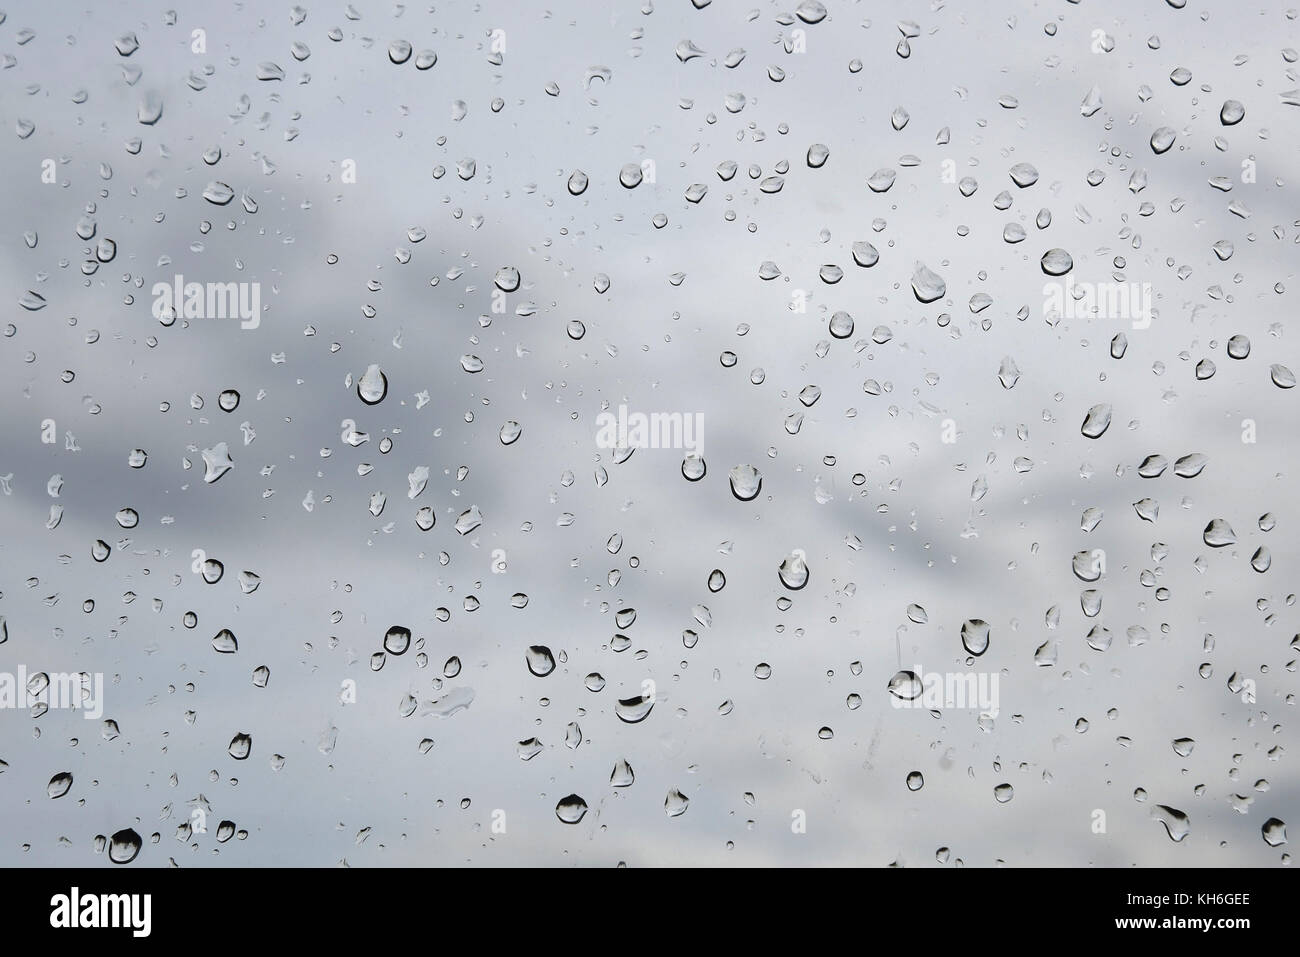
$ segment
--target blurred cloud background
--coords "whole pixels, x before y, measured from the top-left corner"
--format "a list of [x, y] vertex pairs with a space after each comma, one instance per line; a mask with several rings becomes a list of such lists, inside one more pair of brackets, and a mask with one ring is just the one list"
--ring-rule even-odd
[[[1300, 368], [1287, 328], [1295, 269], [1296, 15], [1279, 4], [1230, 10], [1193, 3], [827, 3], [823, 20], [812, 7], [637, 0], [604, 4], [204, 4], [11, 7], [0, 26], [3, 279], [12, 296], [4, 339], [0, 521], [0, 670], [103, 672], [115, 739], [75, 712], [0, 711], [0, 864], [94, 864], [94, 837], [131, 827], [145, 839], [135, 866], [380, 865], [1276, 865], [1286, 858], [1260, 836], [1265, 820], [1294, 818], [1298, 779], [1288, 756], [1295, 683], [1294, 394], [1270, 381], [1271, 364]], [[1041, 256], [1067, 249], [1076, 282], [1150, 282], [1159, 312], [1149, 330], [1111, 319], [1047, 321]], [[681, 450], [639, 449], [621, 464], [596, 444], [597, 415], [618, 408], [703, 415], [705, 479], [684, 479]], [[189, 282], [259, 282], [265, 311], [257, 330], [216, 318], [159, 323], [149, 290], [180, 273]], [[997, 673], [1000, 714], [891, 708], [889, 678], [918, 663], [927, 671]], [[1138, 477], [1146, 456], [1207, 455], [1199, 477]], [[910, 285], [918, 261], [946, 280], [946, 297], [922, 305]], [[650, 680], [657, 691], [650, 717], [628, 725], [614, 711]], [[968, 618], [990, 623], [989, 652], [968, 662], [958, 633]], [[807, 554], [809, 585], [788, 591], [776, 569], [795, 548]], [[752, 502], [732, 496], [727, 472], [746, 463], [764, 476]], [[417, 645], [370, 668], [391, 625], [410, 627]], [[1075, 578], [1073, 554], [1101, 548], [1108, 564], [1099, 584]], [[363, 404], [355, 380], [376, 363], [388, 379], [383, 402]], [[1175, 843], [1150, 813], [1162, 804], [1187, 814], [1191, 832]], [[205, 484], [202, 451], [226, 442], [235, 466]], [[1099, 440], [1079, 433], [1086, 412], [1104, 402], [1115, 411]], [[1233, 526], [1237, 544], [1209, 549], [1201, 532], [1216, 517]], [[226, 565], [214, 586], [190, 571], [197, 548]], [[470, 707], [440, 719], [422, 706], [467, 689]], [[563, 659], [545, 679], [524, 666], [534, 644]], [[576, 793], [590, 809], [576, 826], [557, 820], [556, 803]], [[655, 179], [625, 189], [619, 170], [648, 159]], [[969, 198], [943, 176], [946, 159], [979, 184]], [[1173, 149], [1156, 156], [1148, 142], [1160, 126], [1178, 131]], [[113, 260], [84, 268], [101, 236], [117, 243]], [[501, 268], [518, 269], [520, 288], [493, 300]], [[209, 833], [177, 833], [202, 799]], [[847, 340], [826, 331], [840, 309], [855, 319]], [[248, 836], [218, 844], [216, 821], [231, 820]], [[632, 787], [610, 787], [619, 758], [635, 769]], [[1100, 653], [1083, 638], [1098, 623], [1115, 639]], [[1224, 99], [1245, 104], [1243, 122], [1221, 125]], [[411, 501], [407, 476], [425, 465], [429, 487]], [[483, 524], [461, 536], [455, 519], [474, 505]], [[1020, 189], [1007, 173], [1032, 163], [1039, 181]], [[228, 206], [203, 199], [211, 181], [234, 190]], [[237, 654], [212, 650], [221, 628], [238, 635]], [[347, 419], [371, 438], [355, 448], [340, 440]], [[226, 751], [239, 732], [253, 738], [246, 762]], [[1253, 703], [1228, 687], [1232, 674], [1256, 683]], [[1231, 335], [1250, 338], [1246, 360], [1224, 354]], [[1099, 616], [1080, 610], [1083, 589], [1101, 590]], [[997, 377], [1008, 355], [1022, 374], [1010, 390]], [[850, 254], [864, 240], [880, 252], [869, 269]], [[52, 801], [46, 783], [64, 771], [73, 787]], [[883, 194], [866, 181], [885, 167], [898, 175]], [[156, 124], [138, 121], [149, 97], [164, 104]], [[1079, 107], [1095, 85], [1104, 105], [1090, 118]], [[1047, 641], [1060, 643], [1055, 666], [1034, 663]], [[671, 791], [690, 799], [680, 817], [664, 813]], [[1133, 509], [1145, 497], [1160, 504], [1154, 523]], [[517, 743], [536, 737], [544, 749], [524, 762]], [[1260, 545], [1272, 551], [1267, 573], [1249, 565]], [[1087, 507], [1105, 512], [1093, 532], [1079, 527]], [[820, 169], [805, 160], [813, 143], [830, 149]], [[113, 518], [125, 506], [141, 516], [128, 531]]]

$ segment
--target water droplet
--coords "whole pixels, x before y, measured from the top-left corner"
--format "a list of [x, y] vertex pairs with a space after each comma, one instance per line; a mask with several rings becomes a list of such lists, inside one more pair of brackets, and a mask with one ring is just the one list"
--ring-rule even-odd
[[228, 747], [228, 752], [233, 759], [238, 760], [246, 760], [249, 756], [251, 752], [252, 742], [251, 735], [240, 732], [233, 737]]
[[224, 574], [224, 564], [218, 560], [209, 558], [204, 560], [200, 566], [200, 571], [202, 579], [208, 584], [215, 584], [219, 582]]
[[990, 637], [990, 627], [985, 621], [978, 619], [972, 619], [964, 622], [961, 628], [961, 643], [969, 655], [979, 656], [985, 653], [988, 649]]
[[388, 387], [388, 380], [378, 364], [370, 364], [357, 383], [357, 392], [360, 399], [367, 405], [376, 405], [385, 399]]
[[912, 289], [917, 300], [923, 304], [927, 304], [935, 301], [946, 295], [946, 284], [942, 278], [927, 268], [924, 264], [917, 262], [911, 281]]
[[1155, 805], [1151, 811], [1151, 817], [1163, 825], [1169, 837], [1175, 842], [1181, 842], [1190, 833], [1190, 822], [1187, 816], [1181, 811], [1165, 805]]
[[890, 680], [888, 684], [888, 691], [896, 698], [906, 701], [911, 701], [920, 697], [923, 691], [923, 685], [921, 679], [915, 672], [904, 670], [896, 673]]
[[29, 311], [37, 311], [45, 307], [47, 303], [43, 296], [38, 293], [29, 290], [22, 295], [18, 300], [21, 307]]
[[998, 377], [1004, 389], [1010, 389], [1014, 387], [1020, 379], [1021, 373], [1013, 358], [1008, 356], [1003, 358], [1000, 365], [998, 373]]
[[619, 175], [619, 181], [621, 185], [628, 189], [632, 189], [638, 186], [642, 182], [643, 176], [641, 165], [637, 163], [627, 163], [621, 167]]
[[729, 473], [730, 486], [734, 496], [740, 501], [749, 501], [755, 498], [761, 490], [762, 484], [762, 475], [754, 466], [741, 464], [732, 468]]
[[856, 264], [861, 267], [868, 268], [876, 264], [879, 260], [879, 254], [875, 247], [869, 242], [863, 241], [857, 241], [852, 244], [852, 255]]
[[1065, 249], [1053, 248], [1044, 253], [1041, 259], [1040, 264], [1043, 273], [1053, 276], [1060, 276], [1070, 272], [1073, 267], [1073, 261], [1071, 256]]
[[620, 758], [616, 763], [611, 774], [610, 781], [611, 786], [616, 787], [627, 787], [633, 785], [635, 778], [633, 769], [626, 759]]
[[892, 186], [896, 177], [896, 171], [890, 168], [883, 168], [875, 171], [869, 178], [867, 184], [871, 191], [877, 193], [883, 193], [888, 191]]
[[536, 677], [545, 677], [552, 673], [557, 665], [551, 651], [547, 646], [535, 645], [527, 648], [526, 660], [529, 671]]
[[459, 516], [454, 524], [456, 531], [462, 536], [470, 533], [479, 527], [482, 523], [482, 517], [480, 511], [476, 505], [473, 505]]
[[1107, 430], [1111, 423], [1112, 415], [1112, 407], [1108, 404], [1098, 404], [1089, 409], [1081, 426], [1082, 435], [1091, 439], [1097, 439]]
[[1017, 163], [1009, 171], [1010, 178], [1019, 188], [1026, 188], [1035, 184], [1038, 180], [1039, 174], [1036, 168], [1030, 164], [1026, 163]]
[[408, 41], [400, 39], [396, 39], [389, 44], [388, 51], [388, 57], [393, 64], [398, 65], [405, 63], [411, 57], [412, 51], [412, 46]]
[[229, 629], [221, 629], [213, 638], [211, 642], [212, 646], [217, 653], [230, 654], [234, 653], [238, 650], [238, 645], [236, 637]]
[[47, 794], [50, 799], [56, 799], [65, 795], [69, 790], [73, 782], [73, 775], [69, 772], [61, 772], [53, 776], [49, 781], [47, 787]]
[[214, 205], [224, 206], [230, 203], [235, 195], [233, 190], [229, 185], [215, 181], [208, 183], [202, 192], [203, 198]]
[[783, 585], [789, 590], [799, 590], [806, 586], [810, 576], [810, 571], [802, 551], [797, 549], [782, 561], [778, 569], [778, 575]]
[[556, 806], [556, 817], [565, 824], [576, 825], [581, 821], [587, 812], [588, 807], [585, 801], [579, 796], [575, 794], [570, 794], [559, 801]]
[[1080, 112], [1085, 117], [1090, 117], [1096, 114], [1101, 108], [1103, 104], [1101, 91], [1099, 86], [1094, 85], [1086, 95], [1080, 106]]
[[163, 113], [164, 103], [161, 95], [153, 90], [146, 93], [138, 105], [137, 112], [138, 122], [144, 125], [154, 125], [160, 120]]
[[204, 482], [208, 484], [214, 483], [232, 469], [234, 464], [228, 450], [227, 442], [220, 442], [210, 449], [205, 449], [201, 452], [205, 467]]
[[387, 630], [383, 640], [383, 646], [385, 651], [396, 656], [403, 655], [408, 649], [410, 645], [412, 634], [408, 628], [398, 625], [394, 625]]
[[1215, 518], [1205, 528], [1203, 532], [1203, 541], [1210, 547], [1219, 548], [1234, 544], [1236, 540], [1235, 533], [1229, 524], [1223, 519]]
[[1176, 131], [1169, 127], [1165, 126], [1157, 129], [1152, 135], [1150, 141], [1150, 145], [1154, 153], [1158, 155], [1167, 152], [1172, 146], [1176, 138]]
[[1240, 102], [1236, 100], [1229, 99], [1224, 102], [1220, 111], [1220, 120], [1223, 126], [1230, 126], [1239, 123], [1244, 119], [1245, 111], [1244, 105]]
[[142, 840], [139, 834], [132, 829], [128, 828], [114, 833], [109, 840], [108, 856], [110, 861], [115, 864], [127, 864], [132, 862], [138, 854], [142, 846]]
[[633, 724], [643, 721], [650, 713], [653, 708], [655, 700], [654, 695], [643, 695], [625, 699], [619, 699], [615, 706], [615, 712], [618, 718], [626, 723]]
[[795, 12], [799, 19], [809, 24], [815, 24], [821, 22], [827, 15], [827, 8], [818, 0], [802, 0]]

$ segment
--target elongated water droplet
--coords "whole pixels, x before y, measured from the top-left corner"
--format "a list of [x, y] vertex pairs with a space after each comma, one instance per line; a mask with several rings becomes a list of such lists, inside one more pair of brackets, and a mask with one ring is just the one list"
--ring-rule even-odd
[[367, 405], [376, 405], [385, 399], [388, 387], [388, 380], [378, 364], [370, 364], [357, 383], [357, 392], [360, 399]]
[[1008, 356], [1003, 358], [1000, 365], [998, 373], [998, 377], [1004, 389], [1010, 389], [1014, 387], [1020, 379], [1021, 373], [1013, 358]]
[[762, 484], [762, 475], [754, 466], [741, 464], [734, 467], [730, 470], [729, 477], [731, 489], [736, 498], [742, 501], [749, 501], [755, 498], [761, 490]]
[[1190, 821], [1184, 812], [1165, 805], [1157, 805], [1151, 809], [1151, 817], [1162, 824], [1171, 840], [1177, 843], [1185, 839], [1190, 831]]
[[688, 798], [679, 790], [674, 788], [667, 793], [664, 804], [665, 813], [670, 817], [678, 817], [685, 813], [690, 803]]
[[1108, 404], [1098, 404], [1089, 409], [1081, 426], [1081, 434], [1090, 439], [1097, 439], [1107, 430], [1110, 425], [1112, 417], [1112, 407]]
[[47, 794], [50, 799], [56, 799], [65, 795], [70, 788], [73, 782], [73, 775], [69, 772], [61, 772], [53, 776], [49, 781], [47, 787]]
[[969, 655], [979, 656], [985, 653], [989, 646], [991, 629], [987, 622], [980, 619], [972, 619], [964, 622], [961, 628], [961, 643]]
[[232, 738], [228, 747], [228, 752], [233, 759], [238, 760], [245, 760], [250, 756], [252, 745], [252, 739], [250, 734], [239, 732]]

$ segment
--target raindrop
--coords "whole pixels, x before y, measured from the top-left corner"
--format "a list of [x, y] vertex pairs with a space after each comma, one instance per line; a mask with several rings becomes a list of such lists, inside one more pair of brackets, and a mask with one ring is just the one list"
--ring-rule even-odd
[[943, 279], [929, 269], [918, 261], [911, 280], [912, 289], [917, 300], [923, 304], [933, 302], [943, 297], [946, 293], [946, 284]]
[[1261, 826], [1262, 839], [1271, 847], [1277, 847], [1287, 843], [1287, 839], [1284, 822], [1277, 818], [1270, 818]]
[[1163, 825], [1169, 837], [1175, 842], [1181, 842], [1190, 833], [1190, 822], [1187, 816], [1181, 811], [1165, 805], [1157, 805], [1151, 809], [1151, 817]]
[[989, 647], [990, 635], [990, 627], [985, 621], [978, 619], [972, 619], [964, 622], [961, 628], [961, 642], [968, 654], [975, 656], [983, 655]]
[[755, 498], [761, 490], [762, 482], [762, 475], [754, 466], [741, 464], [731, 468], [729, 475], [730, 485], [734, 496], [740, 501], [749, 501]]
[[110, 839], [108, 851], [109, 860], [115, 864], [128, 864], [136, 858], [142, 846], [142, 840], [139, 834], [132, 829], [128, 828], [114, 833]]
[[1065, 249], [1053, 248], [1044, 253], [1040, 263], [1042, 271], [1047, 275], [1058, 276], [1068, 273], [1073, 267], [1073, 259]]
[[919, 676], [911, 671], [904, 670], [896, 673], [890, 680], [888, 684], [888, 691], [896, 698], [906, 701], [911, 701], [920, 697], [923, 691], [923, 685]]
[[47, 785], [47, 794], [50, 799], [56, 799], [65, 795], [69, 790], [73, 782], [73, 775], [69, 772], [61, 772], [53, 776], [49, 781]]
[[1091, 439], [1097, 439], [1107, 430], [1111, 423], [1112, 415], [1112, 407], [1108, 404], [1098, 404], [1089, 409], [1081, 426], [1082, 435]]
[[655, 699], [653, 695], [643, 695], [625, 699], [618, 700], [615, 706], [615, 713], [620, 720], [630, 724], [639, 723], [647, 717], [653, 708]]
[[357, 383], [357, 394], [366, 405], [375, 405], [383, 401], [387, 393], [388, 381], [386, 376], [377, 364], [370, 364]]
[[1236, 540], [1234, 531], [1226, 521], [1216, 518], [1211, 521], [1205, 528], [1203, 532], [1203, 541], [1210, 547], [1219, 548], [1234, 544]]
[[559, 800], [556, 806], [556, 817], [565, 824], [576, 825], [581, 821], [587, 812], [588, 806], [582, 798], [574, 793]]
[[1158, 155], [1167, 152], [1172, 146], [1176, 137], [1176, 131], [1167, 126], [1158, 128], [1151, 136], [1150, 145], [1154, 153]]
[[782, 561], [778, 569], [778, 575], [783, 585], [789, 590], [799, 590], [807, 585], [810, 575], [810, 571], [806, 561], [804, 551], [796, 549]]
[[384, 636], [383, 643], [384, 650], [388, 653], [397, 656], [404, 654], [408, 649], [410, 645], [412, 634], [408, 628], [398, 625], [394, 625], [389, 628]]
[[547, 646], [535, 645], [527, 649], [526, 659], [529, 672], [538, 677], [545, 677], [554, 671], [556, 664], [551, 651]]

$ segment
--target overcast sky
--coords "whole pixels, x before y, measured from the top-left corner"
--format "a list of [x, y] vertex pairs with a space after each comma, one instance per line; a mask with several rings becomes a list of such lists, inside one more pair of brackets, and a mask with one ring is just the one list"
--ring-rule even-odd
[[[1297, 817], [1295, 751], [1296, 392], [1275, 385], [1272, 365], [1300, 369], [1290, 322], [1296, 283], [1297, 23], [1285, 7], [1121, 2], [827, 3], [825, 11], [715, 0], [609, 3], [303, 4], [12, 4], [0, 27], [2, 274], [11, 299], [1, 346], [0, 671], [102, 673], [113, 735], [75, 711], [0, 710], [0, 865], [109, 865], [94, 839], [131, 828], [145, 844], [131, 866], [331, 865], [1280, 865], [1261, 828]], [[1047, 316], [1042, 257], [1065, 249], [1075, 283], [1150, 283], [1154, 321]], [[706, 476], [687, 482], [682, 450], [638, 448], [624, 461], [597, 442], [601, 411], [700, 415]], [[920, 671], [998, 677], [999, 713], [891, 708], [890, 678]], [[260, 284], [261, 321], [154, 318], [152, 288], [184, 282]], [[911, 286], [919, 262], [946, 282], [942, 298], [922, 304]], [[411, 629], [413, 647], [371, 669], [391, 625]], [[735, 465], [759, 469], [760, 493], [742, 502], [727, 479]], [[785, 588], [777, 569], [797, 549], [807, 558], [808, 585]], [[989, 624], [988, 651], [968, 657], [960, 633], [968, 619]], [[636, 724], [615, 714], [650, 681], [654, 708]], [[377, 364], [388, 386], [377, 405], [361, 401], [357, 380]], [[234, 468], [205, 483], [204, 453], [222, 442]], [[1104, 550], [1101, 581], [1081, 582], [1071, 559]], [[1080, 427], [1093, 406], [1111, 406], [1111, 426], [1093, 440]], [[1163, 804], [1191, 822], [1177, 842], [1154, 815]], [[215, 585], [192, 571], [196, 549], [225, 565]], [[554, 672], [530, 674], [528, 647], [550, 648]], [[1179, 477], [1174, 461], [1195, 452], [1208, 460], [1197, 477]], [[1236, 543], [1210, 548], [1202, 533], [1220, 518]], [[569, 794], [589, 808], [576, 825], [556, 816]], [[178, 832], [199, 803], [208, 833]], [[631, 787], [610, 786], [620, 758], [635, 771]], [[828, 331], [839, 310], [854, 320], [846, 339]], [[482, 524], [460, 535], [456, 519], [474, 506]], [[1149, 455], [1169, 460], [1159, 477], [1138, 474]], [[222, 628], [238, 638], [233, 655], [213, 650]], [[246, 761], [228, 752], [238, 733], [252, 736]], [[1097, 625], [1113, 640], [1100, 652], [1084, 638]], [[1009, 171], [1024, 162], [1038, 178], [1022, 188]], [[1245, 106], [1240, 123], [1220, 119], [1226, 100]], [[1177, 135], [1166, 153], [1150, 145], [1162, 127]], [[619, 183], [628, 164], [646, 171], [633, 189]], [[52, 800], [49, 781], [65, 771], [73, 784]], [[867, 268], [852, 253], [866, 241], [879, 255]], [[217, 842], [223, 819], [247, 834]]]

